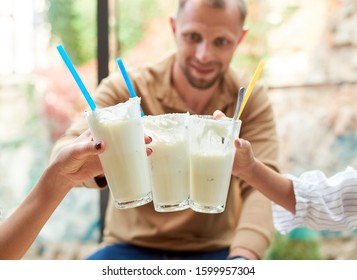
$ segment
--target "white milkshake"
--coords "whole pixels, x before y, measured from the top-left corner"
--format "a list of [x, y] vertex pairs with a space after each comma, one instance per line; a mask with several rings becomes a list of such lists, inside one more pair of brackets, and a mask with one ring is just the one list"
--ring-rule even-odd
[[199, 154], [191, 154], [191, 191], [190, 196], [191, 202], [191, 206], [194, 210], [202, 212], [223, 212], [225, 205], [228, 192], [228, 187], [230, 182], [232, 165], [234, 156], [234, 152], [228, 152], [224, 154], [215, 153]]
[[151, 185], [151, 180], [149, 172], [149, 166], [144, 138], [143, 128], [141, 123], [140, 98], [136, 97], [128, 100], [127, 102], [118, 104], [114, 106], [95, 110], [96, 111], [87, 113], [87, 120], [93, 136], [96, 140], [103, 140], [106, 145], [106, 150], [99, 156], [116, 208], [121, 209], [139, 206], [147, 203], [152, 200]]
[[190, 207], [195, 211], [205, 213], [220, 213], [224, 211], [229, 188], [235, 151], [233, 141], [238, 137], [240, 129], [241, 121], [239, 120], [234, 122], [230, 119], [218, 120], [214, 120], [212, 116], [191, 116], [189, 128], [190, 138]]
[[149, 116], [142, 117], [145, 134], [152, 138], [152, 142], [148, 145], [153, 151], [149, 158], [151, 168], [153, 199], [155, 210], [161, 212], [168, 212], [181, 210], [189, 208], [189, 169], [188, 146], [188, 114], [163, 114], [165, 115]]

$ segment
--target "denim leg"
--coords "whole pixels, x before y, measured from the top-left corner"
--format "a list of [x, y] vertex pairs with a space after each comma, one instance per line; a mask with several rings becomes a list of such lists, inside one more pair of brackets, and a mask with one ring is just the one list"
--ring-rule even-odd
[[166, 252], [166, 259], [171, 260], [226, 260], [229, 253], [229, 248], [224, 248], [226, 249], [221, 249], [213, 251], [205, 252]]
[[119, 243], [117, 244], [109, 245], [95, 252], [86, 259], [89, 260], [225, 260], [227, 257], [229, 251], [228, 248], [207, 252], [181, 252], [165, 250], [158, 250], [147, 248], [137, 246], [126, 243]]
[[93, 254], [86, 258], [88, 260], [158, 260], [163, 259], [163, 252], [158, 250], [154, 250], [149, 248], [145, 248], [132, 245], [125, 243], [119, 243], [110, 245], [109, 245], [93, 253]]

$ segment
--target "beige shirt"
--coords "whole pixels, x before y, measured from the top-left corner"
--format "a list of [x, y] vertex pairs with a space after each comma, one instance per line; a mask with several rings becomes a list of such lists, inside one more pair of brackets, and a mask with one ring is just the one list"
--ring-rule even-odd
[[[120, 210], [116, 209], [111, 198], [108, 203], [103, 240], [105, 244], [121, 242], [126, 242], [150, 248], [175, 250], [180, 251], [205, 251], [238, 246], [251, 250], [262, 258], [271, 241], [274, 231], [270, 202], [258, 192], [237, 178], [232, 176], [225, 212], [218, 214], [202, 214], [189, 209], [182, 211], [166, 213], [155, 212], [152, 203], [132, 209]], [[141, 97], [141, 104], [145, 115], [153, 115], [178, 112], [191, 112], [171, 83], [172, 66], [175, 58], [173, 55], [157, 64], [128, 71], [137, 95]], [[242, 124], [240, 136], [251, 141], [256, 157], [266, 164], [277, 170], [278, 145], [272, 108], [264, 88], [257, 83], [241, 116]], [[219, 89], [205, 109], [204, 114], [212, 114], [217, 109], [223, 111], [228, 117], [233, 117], [239, 87], [248, 85], [250, 78], [236, 73], [231, 68], [224, 77]], [[93, 96], [94, 100], [98, 107], [110, 106], [128, 100], [129, 94], [120, 72], [118, 71], [104, 79]], [[73, 124], [56, 144], [54, 150], [54, 154], [64, 145], [87, 128], [86, 120], [82, 118]], [[85, 184], [92, 187], [94, 181]]]

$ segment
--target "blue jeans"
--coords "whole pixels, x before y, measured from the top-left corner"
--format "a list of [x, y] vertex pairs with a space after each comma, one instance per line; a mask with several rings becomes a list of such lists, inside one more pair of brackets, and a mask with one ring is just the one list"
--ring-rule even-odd
[[188, 251], [182, 252], [166, 250], [160, 250], [141, 247], [125, 243], [119, 243], [117, 244], [109, 245], [95, 252], [86, 259], [89, 260], [224, 260], [228, 257], [229, 250], [228, 248], [207, 252], [202, 252]]

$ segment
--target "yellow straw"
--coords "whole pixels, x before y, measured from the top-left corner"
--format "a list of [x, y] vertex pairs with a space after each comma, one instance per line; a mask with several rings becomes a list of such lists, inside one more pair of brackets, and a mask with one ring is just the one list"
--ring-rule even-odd
[[265, 63], [262, 59], [259, 64], [249, 85], [248, 86], [240, 111], [238, 115], [238, 119], [239, 119], [242, 112], [249, 98], [254, 87], [256, 82], [260, 75], [262, 70]]

